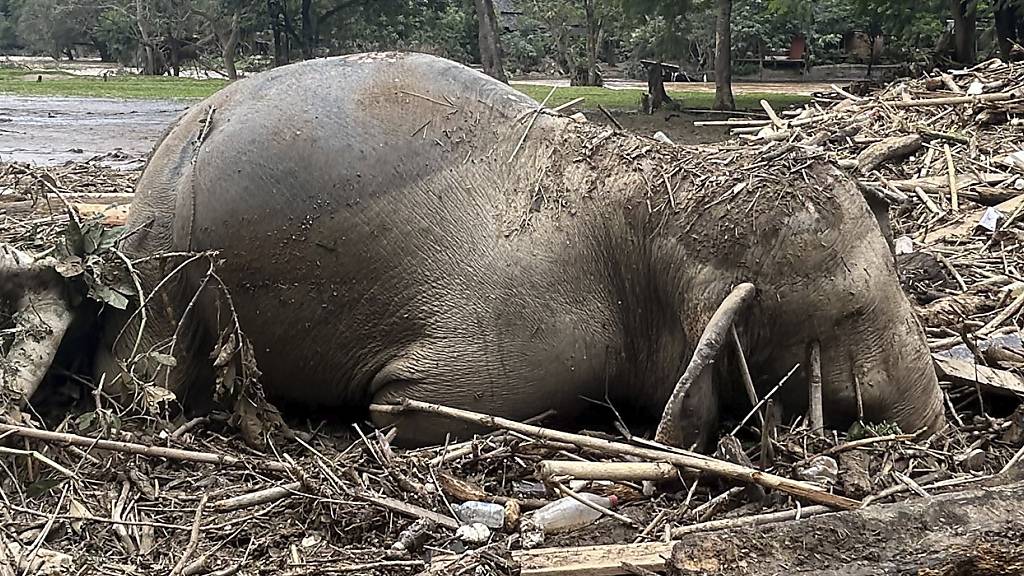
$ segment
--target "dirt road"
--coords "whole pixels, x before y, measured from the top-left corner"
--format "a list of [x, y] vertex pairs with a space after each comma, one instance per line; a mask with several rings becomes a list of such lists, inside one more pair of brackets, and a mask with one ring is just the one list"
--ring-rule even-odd
[[112, 165], [140, 162], [151, 149], [164, 131], [188, 106], [188, 102], [151, 100], [133, 100], [129, 101], [108, 99], [0, 96], [0, 159], [41, 164], [57, 164], [72, 160], [82, 161], [97, 156], [121, 152], [105, 162]]

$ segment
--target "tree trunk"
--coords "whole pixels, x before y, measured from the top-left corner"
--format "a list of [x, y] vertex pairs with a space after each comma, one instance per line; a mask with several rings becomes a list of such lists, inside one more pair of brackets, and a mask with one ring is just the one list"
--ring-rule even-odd
[[142, 70], [143, 75], [157, 75], [156, 51], [147, 29], [146, 15], [143, 12], [143, 5], [142, 0], [136, 0], [136, 25], [139, 31], [140, 37], [140, 43], [144, 52], [144, 60]]
[[237, 71], [235, 62], [237, 54], [237, 48], [240, 38], [240, 10], [236, 8], [231, 21], [228, 36], [223, 44], [223, 56], [226, 76], [231, 80], [237, 80]]
[[711, 566], [715, 573], [754, 576], [784, 574], [796, 576], [878, 576], [918, 574], [943, 575], [1014, 575], [1024, 573], [1023, 512], [1024, 484], [1015, 483], [1000, 487], [975, 489], [888, 505], [874, 505], [859, 510], [821, 515], [806, 519], [754, 527], [739, 527], [713, 532], [687, 534], [674, 544], [671, 557], [666, 563], [670, 576], [703, 574]]
[[484, 72], [490, 76], [502, 82], [508, 82], [503, 66], [503, 60], [496, 16], [492, 0], [474, 0], [478, 19], [479, 29], [478, 33], [481, 62]]
[[715, 41], [715, 76], [716, 90], [713, 108], [717, 110], [735, 110], [735, 103], [732, 92], [731, 83], [731, 16], [732, 0], [717, 0], [716, 28]]
[[1011, 51], [1013, 44], [1021, 42], [1020, 34], [1022, 27], [1019, 8], [1015, 3], [1007, 2], [1001, 3], [1000, 8], [996, 9], [994, 15], [995, 23], [995, 27], [1000, 53], [1003, 59], [1007, 61], [1011, 61]]
[[312, 0], [302, 0], [300, 11], [302, 49], [303, 59], [313, 59], [315, 47], [315, 31], [314, 16], [312, 10]]
[[649, 109], [645, 112], [652, 113], [657, 110], [665, 103], [672, 101], [665, 91], [663, 80], [663, 69], [660, 62], [651, 66], [648, 70], [648, 81]]
[[595, 86], [599, 85], [597, 74], [597, 62], [598, 40], [600, 25], [597, 17], [595, 4], [597, 0], [585, 0], [586, 36], [586, 57], [587, 61], [586, 82], [586, 86]]
[[966, 65], [974, 65], [976, 58], [975, 44], [976, 22], [976, 0], [950, 0], [950, 10], [954, 25], [954, 36], [955, 60], [961, 64]]
[[282, 66], [288, 64], [289, 60], [287, 38], [284, 30], [281, 24], [282, 12], [277, 0], [267, 0], [267, 8], [272, 30], [274, 58], [275, 66]]

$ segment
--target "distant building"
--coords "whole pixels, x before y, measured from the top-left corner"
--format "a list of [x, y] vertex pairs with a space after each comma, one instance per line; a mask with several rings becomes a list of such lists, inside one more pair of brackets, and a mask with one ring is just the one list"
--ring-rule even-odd
[[509, 32], [513, 32], [519, 30], [520, 19], [523, 15], [523, 11], [520, 9], [516, 0], [493, 0], [493, 3], [499, 27], [504, 31]]

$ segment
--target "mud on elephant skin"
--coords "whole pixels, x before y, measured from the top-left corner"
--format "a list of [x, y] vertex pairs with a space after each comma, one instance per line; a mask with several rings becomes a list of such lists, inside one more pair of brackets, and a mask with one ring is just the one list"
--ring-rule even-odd
[[[821, 342], [826, 423], [841, 427], [857, 413], [857, 386], [866, 419], [895, 421], [907, 431], [942, 426], [941, 396], [922, 331], [899, 287], [886, 245], [864, 200], [847, 179], [820, 159], [789, 157], [765, 163], [755, 151], [673, 146], [546, 112], [535, 114], [538, 104], [511, 88], [453, 62], [421, 54], [387, 53], [320, 59], [279, 68], [233, 84], [185, 113], [157, 147], [137, 187], [123, 252], [136, 259], [167, 252], [219, 251], [218, 279], [229, 289], [271, 400], [344, 410], [412, 398], [521, 420], [552, 408], [568, 423], [594, 398], [608, 397], [616, 406], [641, 415], [640, 426], [653, 427], [711, 315], [736, 284], [751, 282], [757, 294], [735, 323], [757, 381], [767, 389], [803, 358], [810, 342]], [[140, 349], [172, 354], [176, 361], [136, 366], [134, 381], [157, 382], [191, 403], [208, 393], [211, 350], [229, 327], [222, 294], [199, 261], [163, 284], [151, 302]], [[714, 366], [690, 388], [683, 404], [680, 443], [703, 445], [715, 429], [721, 406], [747, 402], [727, 346]], [[128, 356], [139, 331], [139, 315], [109, 319], [105, 341], [112, 351], [99, 361], [106, 382], [128, 381], [112, 358]], [[413, 445], [471, 432], [462, 425], [424, 415], [401, 415], [397, 422], [400, 441]], [[137, 265], [147, 294], [180, 262], [153, 258]], [[785, 408], [802, 411], [806, 388], [791, 382]], [[372, 415], [379, 425], [393, 423], [388, 415]]]

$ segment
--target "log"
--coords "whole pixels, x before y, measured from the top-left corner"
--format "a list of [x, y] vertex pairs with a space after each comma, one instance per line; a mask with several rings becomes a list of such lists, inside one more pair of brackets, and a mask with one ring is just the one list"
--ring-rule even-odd
[[754, 576], [784, 574], [792, 575], [863, 576], [909, 574], [968, 574], [1007, 575], [1024, 573], [1024, 482], [1005, 486], [976, 489], [854, 511], [829, 514], [757, 528], [748, 527], [720, 532], [688, 535], [674, 543], [667, 573], [676, 576], [716, 573]]
[[921, 148], [923, 144], [921, 136], [917, 134], [888, 138], [870, 145], [857, 156], [858, 170], [863, 174], [868, 174], [886, 161], [905, 156], [914, 152]]

